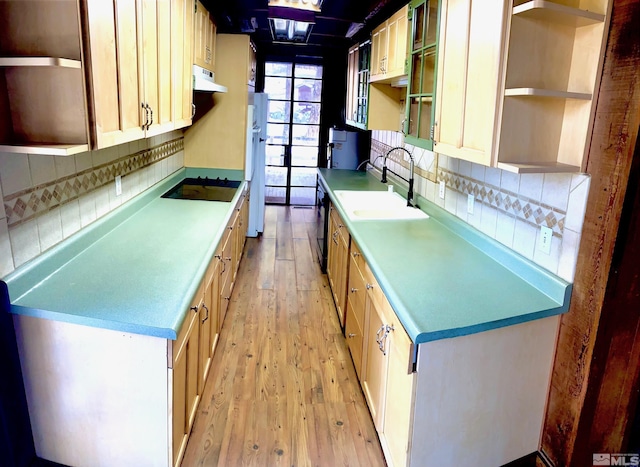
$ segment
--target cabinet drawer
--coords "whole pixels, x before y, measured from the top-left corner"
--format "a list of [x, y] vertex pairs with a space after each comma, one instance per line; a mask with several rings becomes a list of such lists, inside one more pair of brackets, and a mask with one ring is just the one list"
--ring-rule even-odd
[[350, 255], [354, 263], [358, 268], [361, 274], [364, 276], [365, 270], [366, 262], [356, 242], [352, 238], [351, 245], [351, 250]]
[[204, 280], [199, 286], [192, 300], [192, 302], [188, 310], [185, 318], [176, 340], [172, 344], [172, 359], [170, 359], [170, 363], [175, 363], [183, 349], [191, 328], [194, 323], [197, 323], [199, 307], [204, 298]]
[[354, 309], [350, 301], [347, 306], [347, 311], [345, 331], [347, 342], [358, 378], [361, 378], [363, 343], [363, 335], [362, 328], [358, 322], [354, 315]]

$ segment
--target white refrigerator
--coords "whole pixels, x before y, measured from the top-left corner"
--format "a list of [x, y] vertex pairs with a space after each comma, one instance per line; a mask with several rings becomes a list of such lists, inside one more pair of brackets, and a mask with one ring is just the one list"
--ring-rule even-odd
[[253, 93], [253, 104], [248, 107], [248, 116], [245, 171], [245, 180], [250, 182], [249, 216], [247, 230], [247, 236], [256, 237], [264, 231], [265, 187], [265, 162], [266, 140], [267, 112], [268, 101], [266, 93]]

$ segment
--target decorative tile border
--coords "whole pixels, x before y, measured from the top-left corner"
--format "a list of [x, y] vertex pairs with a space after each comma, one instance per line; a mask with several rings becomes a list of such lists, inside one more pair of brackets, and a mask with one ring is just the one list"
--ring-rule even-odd
[[452, 190], [464, 195], [473, 194], [476, 201], [493, 208], [510, 216], [528, 223], [536, 227], [544, 225], [552, 229], [554, 236], [562, 238], [564, 230], [566, 211], [561, 210], [502, 188], [450, 171], [444, 168], [438, 168], [438, 179], [445, 182], [446, 186]]
[[182, 137], [130, 155], [124, 156], [114, 161], [90, 168], [75, 174], [68, 176], [12, 194], [4, 198], [4, 206], [6, 211], [8, 227], [13, 227], [30, 220], [78, 198], [87, 193], [101, 187], [112, 183], [117, 175], [124, 176], [145, 167], [167, 158], [183, 150], [184, 142]]

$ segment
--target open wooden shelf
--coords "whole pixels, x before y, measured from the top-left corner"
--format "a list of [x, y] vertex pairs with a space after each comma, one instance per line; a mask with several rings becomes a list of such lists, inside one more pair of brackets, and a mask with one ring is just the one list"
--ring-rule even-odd
[[526, 162], [498, 162], [498, 168], [511, 172], [520, 174], [527, 173], [557, 173], [561, 172], [570, 173], [580, 172], [581, 168], [577, 166], [555, 162], [544, 163], [538, 162], [524, 163]]
[[505, 90], [505, 97], [521, 97], [526, 96], [555, 98], [566, 99], [591, 100], [592, 95], [588, 93], [584, 93], [561, 91], [537, 88], [511, 88]]
[[69, 156], [89, 151], [89, 144], [79, 144], [75, 145], [71, 144], [55, 144], [57, 143], [48, 144], [16, 143], [11, 145], [0, 144], [0, 152], [22, 154], [52, 155], [57, 156]]
[[570, 26], [575, 27], [580, 27], [604, 22], [605, 15], [583, 10], [544, 0], [533, 0], [513, 7], [513, 14], [521, 17]]
[[55, 57], [0, 57], [0, 67], [57, 67], [64, 68], [81, 69], [82, 66], [81, 61]]

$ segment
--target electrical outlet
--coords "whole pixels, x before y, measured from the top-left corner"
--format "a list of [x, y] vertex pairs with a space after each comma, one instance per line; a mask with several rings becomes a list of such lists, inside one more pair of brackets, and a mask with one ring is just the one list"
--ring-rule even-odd
[[115, 177], [115, 188], [116, 196], [118, 196], [122, 195], [122, 183], [121, 176], [119, 175]]
[[468, 194], [467, 203], [467, 213], [469, 214], [473, 214], [474, 212], [474, 207], [475, 199], [473, 194]]
[[539, 245], [539, 249], [546, 254], [550, 254], [551, 245], [552, 237], [553, 232], [551, 228], [545, 226], [541, 226], [541, 232], [540, 230], [541, 235]]
[[439, 184], [439, 197], [442, 199], [446, 198], [445, 197], [445, 190], [446, 186], [444, 181], [440, 181]]

